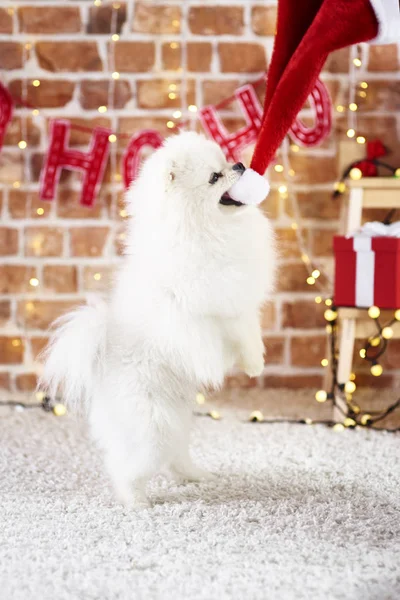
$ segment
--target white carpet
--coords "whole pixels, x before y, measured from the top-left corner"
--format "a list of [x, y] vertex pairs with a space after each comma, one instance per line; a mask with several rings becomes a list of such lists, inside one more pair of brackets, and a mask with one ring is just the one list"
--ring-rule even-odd
[[94, 448], [87, 441], [84, 425], [33, 410], [22, 413], [7, 410], [0, 413], [0, 596], [6, 600], [198, 600], [305, 600], [397, 600], [400, 596], [400, 435], [351, 430], [339, 434], [320, 426], [243, 424], [229, 416], [219, 423], [207, 418], [196, 418], [193, 453], [200, 464], [220, 474], [216, 482], [176, 486], [160, 478], [150, 486], [154, 509], [128, 514], [115, 504]]

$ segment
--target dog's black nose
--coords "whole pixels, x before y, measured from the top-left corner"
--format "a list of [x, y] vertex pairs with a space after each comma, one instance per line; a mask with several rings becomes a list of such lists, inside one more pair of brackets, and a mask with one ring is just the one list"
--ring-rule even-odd
[[239, 162], [235, 164], [234, 164], [232, 168], [234, 171], [238, 171], [242, 174], [246, 169], [243, 163]]

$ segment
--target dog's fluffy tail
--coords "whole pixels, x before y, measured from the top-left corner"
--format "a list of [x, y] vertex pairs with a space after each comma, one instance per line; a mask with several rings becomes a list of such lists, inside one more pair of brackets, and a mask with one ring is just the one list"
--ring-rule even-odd
[[63, 402], [73, 411], [80, 412], [87, 412], [91, 401], [96, 373], [102, 362], [102, 357], [104, 353], [106, 333], [106, 303], [98, 300], [94, 303], [79, 308], [57, 319], [53, 325], [54, 329], [49, 344], [43, 353], [41, 359], [45, 363], [38, 387], [54, 399], [59, 392]]

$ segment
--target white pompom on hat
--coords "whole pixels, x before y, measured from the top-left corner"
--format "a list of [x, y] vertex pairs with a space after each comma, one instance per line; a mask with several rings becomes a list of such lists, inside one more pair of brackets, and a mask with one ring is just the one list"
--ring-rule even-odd
[[269, 194], [270, 188], [269, 182], [262, 176], [252, 169], [248, 168], [244, 172], [240, 178], [228, 191], [230, 197], [236, 201], [248, 205], [259, 205], [267, 196]]

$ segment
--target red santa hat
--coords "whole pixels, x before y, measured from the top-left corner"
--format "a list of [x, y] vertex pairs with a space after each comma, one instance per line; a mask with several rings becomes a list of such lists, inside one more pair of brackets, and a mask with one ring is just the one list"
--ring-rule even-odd
[[277, 30], [272, 58], [268, 72], [267, 87], [264, 105], [263, 121], [253, 156], [251, 167], [260, 174], [264, 173], [300, 110], [304, 105], [329, 54], [338, 49], [362, 42], [371, 42], [381, 44], [400, 41], [400, 17], [399, 0], [300, 0], [279, 0]]

